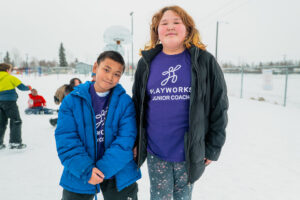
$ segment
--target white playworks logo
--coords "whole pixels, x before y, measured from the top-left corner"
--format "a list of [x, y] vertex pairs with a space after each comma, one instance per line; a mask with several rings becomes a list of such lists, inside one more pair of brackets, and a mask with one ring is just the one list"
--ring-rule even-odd
[[168, 71], [166, 71], [162, 72], [162, 74], [163, 76], [168, 75], [168, 77], [164, 79], [161, 83], [161, 86], [165, 86], [168, 83], [169, 79], [173, 79], [171, 81], [172, 83], [176, 83], [177, 79], [177, 74], [176, 76], [175, 71], [179, 70], [181, 67], [181, 65], [178, 65], [174, 68], [173, 66], [169, 67]]

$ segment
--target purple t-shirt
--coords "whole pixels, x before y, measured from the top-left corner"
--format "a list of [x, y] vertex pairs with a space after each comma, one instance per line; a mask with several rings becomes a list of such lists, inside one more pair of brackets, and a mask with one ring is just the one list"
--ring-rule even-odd
[[148, 105], [146, 113], [148, 144], [147, 151], [166, 161], [173, 162], [180, 162], [185, 161], [184, 140], [184, 136], [189, 128], [189, 107], [191, 87], [191, 64], [189, 51], [185, 50], [184, 52], [174, 55], [168, 55], [162, 52], [161, 52], [155, 57], [151, 63], [149, 77], [147, 85]]
[[94, 87], [94, 84], [92, 84], [89, 89], [90, 95], [91, 93], [92, 104], [94, 111], [96, 120], [97, 140], [97, 160], [99, 160], [103, 155], [105, 150], [104, 143], [104, 126], [106, 118], [106, 115], [108, 110], [108, 106], [109, 92], [105, 93], [97, 94]]

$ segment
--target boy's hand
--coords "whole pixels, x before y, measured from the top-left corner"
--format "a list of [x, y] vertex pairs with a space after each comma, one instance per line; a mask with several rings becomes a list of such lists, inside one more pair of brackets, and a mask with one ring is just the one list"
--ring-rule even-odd
[[90, 180], [87, 182], [93, 185], [95, 185], [103, 182], [104, 178], [104, 174], [98, 169], [94, 167], [92, 171], [92, 174]]
[[30, 89], [28, 90], [32, 90], [32, 87], [29, 85], [26, 86]]

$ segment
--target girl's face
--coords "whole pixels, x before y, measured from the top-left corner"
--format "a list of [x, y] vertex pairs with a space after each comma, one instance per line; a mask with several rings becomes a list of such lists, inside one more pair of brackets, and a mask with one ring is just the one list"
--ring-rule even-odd
[[182, 48], [183, 50], [184, 48], [184, 41], [186, 37], [187, 33], [185, 25], [183, 23], [181, 18], [174, 12], [170, 10], [167, 10], [163, 15], [160, 21], [158, 28], [158, 35], [161, 42], [164, 48], [177, 50]]

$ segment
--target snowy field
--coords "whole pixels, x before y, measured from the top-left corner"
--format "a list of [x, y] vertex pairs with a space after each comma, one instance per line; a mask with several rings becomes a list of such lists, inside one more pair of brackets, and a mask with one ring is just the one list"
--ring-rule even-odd
[[[291, 76], [289, 84], [288, 98], [287, 107], [273, 104], [273, 100], [282, 103], [283, 86], [274, 87], [274, 91], [264, 93], [260, 88], [261, 81], [257, 76], [249, 75], [245, 84], [245, 99], [239, 99], [239, 76], [233, 75], [226, 75], [230, 97], [229, 122], [227, 130], [227, 140], [219, 160], [208, 166], [204, 174], [194, 187], [193, 200], [300, 200], [300, 129], [299, 125], [300, 113], [300, 76]], [[0, 200], [60, 200], [62, 189], [59, 184], [62, 168], [55, 149], [54, 129], [49, 123], [49, 118], [55, 116], [43, 115], [39, 116], [25, 115], [24, 110], [27, 106], [28, 92], [18, 91], [19, 97], [18, 103], [23, 123], [22, 129], [23, 141], [29, 148], [20, 151], [7, 149], [0, 151]], [[53, 96], [57, 88], [74, 77], [78, 77], [83, 81], [90, 80], [90, 77], [74, 75], [28, 76], [19, 76], [24, 84], [29, 84], [38, 90], [39, 94], [45, 97], [49, 108], [58, 108], [53, 101]], [[139, 185], [139, 200], [149, 200], [149, 182], [146, 164], [142, 168], [142, 179], [138, 181]], [[130, 77], [123, 76], [121, 82], [130, 94], [132, 82]], [[255, 97], [265, 95], [265, 99], [270, 99], [268, 103], [249, 100], [250, 97]], [[5, 143], [8, 144], [8, 129], [5, 136]], [[98, 199], [102, 199], [100, 194]]]

